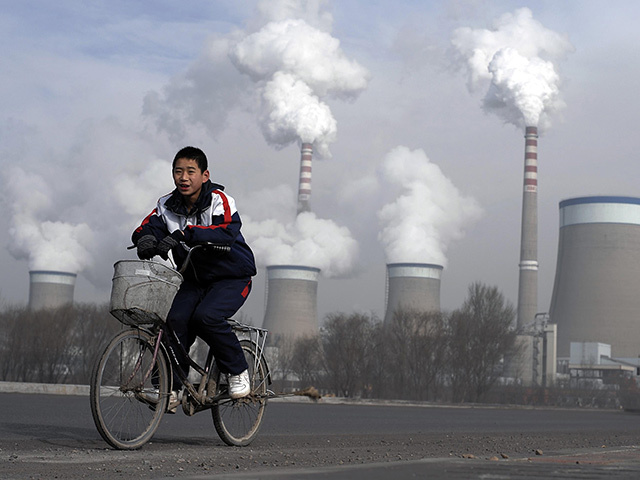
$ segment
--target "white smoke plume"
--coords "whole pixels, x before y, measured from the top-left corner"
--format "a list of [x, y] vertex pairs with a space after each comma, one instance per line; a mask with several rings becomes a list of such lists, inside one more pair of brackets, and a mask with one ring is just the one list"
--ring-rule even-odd
[[397, 146], [386, 155], [379, 173], [382, 191], [391, 193], [389, 201], [378, 212], [380, 227], [379, 239], [382, 243], [388, 263], [408, 262], [431, 263], [446, 266], [446, 252], [450, 243], [464, 237], [464, 228], [473, 224], [482, 215], [482, 210], [475, 199], [463, 196], [436, 164], [432, 164], [423, 150], [412, 150], [403, 146]]
[[325, 277], [345, 277], [354, 271], [358, 255], [358, 245], [347, 228], [339, 226], [331, 220], [321, 219], [311, 212], [303, 212], [294, 217], [295, 209], [295, 194], [288, 185], [281, 186], [254, 193], [254, 197], [243, 200], [249, 209], [243, 215], [243, 233], [253, 250], [259, 266], [276, 265], [301, 265], [319, 268]]
[[143, 115], [155, 124], [159, 132], [165, 132], [174, 143], [179, 143], [192, 134], [195, 126], [203, 126], [209, 136], [217, 136], [227, 125], [229, 112], [236, 108], [248, 96], [246, 92], [251, 82], [239, 75], [227, 56], [234, 34], [227, 37], [213, 37], [208, 39], [199, 58], [184, 72], [172, 79], [160, 92], [151, 91], [144, 97]]
[[266, 84], [262, 92], [262, 106], [260, 116], [260, 125], [266, 140], [273, 145], [284, 146], [300, 140], [304, 143], [316, 143], [320, 156], [329, 156], [328, 144], [335, 140], [337, 133], [337, 124], [328, 106], [319, 100], [312, 92], [308, 85], [289, 73], [277, 72], [271, 81]]
[[[345, 100], [355, 99], [366, 87], [368, 82], [368, 72], [364, 67], [346, 57], [340, 47], [340, 42], [329, 34], [313, 27], [302, 19], [287, 19], [270, 22], [258, 31], [245, 37], [231, 49], [230, 58], [239, 71], [248, 75], [256, 84], [262, 100], [261, 112], [259, 119], [267, 142], [277, 148], [282, 148], [298, 140], [313, 143], [318, 154], [325, 157], [330, 156], [329, 144], [335, 140], [337, 132], [336, 122], [329, 108], [322, 100], [329, 96]], [[307, 113], [311, 119], [302, 119]]]
[[[13, 168], [10, 173], [11, 181], [5, 184], [11, 198], [20, 200], [11, 205], [12, 215], [10, 230], [12, 241], [8, 246], [10, 252], [15, 258], [28, 260], [30, 270], [50, 270], [77, 273], [92, 263], [88, 247], [93, 242], [93, 233], [86, 223], [75, 224], [61, 221], [44, 220], [53, 217], [53, 193], [41, 176], [30, 174], [19, 168]], [[21, 190], [26, 185], [30, 186], [28, 195], [21, 195]]]
[[[150, 212], [159, 196], [173, 189], [170, 161], [157, 159], [144, 135], [112, 118], [101, 122], [87, 122], [79, 133], [75, 143], [63, 153], [49, 152], [32, 152], [28, 149], [21, 150], [21, 166], [2, 172], [5, 202], [11, 214], [9, 251], [16, 259], [28, 261], [30, 270], [54, 270], [81, 274], [97, 287], [105, 287], [111, 280], [110, 274], [114, 261], [129, 255], [126, 250], [133, 230], [146, 214]], [[18, 153], [7, 151], [13, 157], [18, 157]]]
[[343, 277], [351, 273], [354, 268], [357, 256], [358, 246], [346, 227], [340, 227], [331, 220], [317, 218], [313, 212], [303, 212], [296, 216], [294, 221], [287, 224], [273, 219], [255, 222], [249, 217], [245, 216], [245, 235], [249, 240], [252, 248], [260, 265], [301, 265], [319, 268], [325, 277]]
[[544, 129], [550, 127], [550, 118], [565, 106], [560, 96], [560, 77], [553, 62], [565, 56], [574, 49], [566, 36], [549, 30], [536, 20], [529, 8], [521, 8], [512, 13], [504, 14], [496, 20], [492, 30], [482, 29], [460, 28], [455, 30], [451, 40], [460, 62], [468, 75], [468, 85], [471, 90], [487, 88], [482, 107], [488, 112], [493, 112], [505, 121], [518, 127], [535, 126]]

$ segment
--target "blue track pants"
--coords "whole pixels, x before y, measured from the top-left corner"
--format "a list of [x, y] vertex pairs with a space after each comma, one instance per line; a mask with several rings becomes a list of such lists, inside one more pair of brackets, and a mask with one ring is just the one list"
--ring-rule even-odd
[[[211, 347], [218, 366], [221, 372], [236, 375], [248, 368], [246, 361], [237, 336], [232, 330], [227, 320], [243, 305], [251, 289], [251, 279], [249, 277], [240, 279], [222, 279], [207, 285], [202, 285], [186, 280], [179, 289], [168, 315], [167, 320], [175, 332], [180, 342], [188, 353], [197, 336], [201, 338]], [[174, 350], [184, 372], [188, 373], [188, 363], [181, 353], [180, 349], [174, 346]], [[176, 375], [174, 375], [174, 390], [180, 383]]]

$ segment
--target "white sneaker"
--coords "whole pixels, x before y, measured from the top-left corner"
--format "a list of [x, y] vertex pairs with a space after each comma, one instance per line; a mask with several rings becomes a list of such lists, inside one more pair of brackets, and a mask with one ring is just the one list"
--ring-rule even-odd
[[236, 399], [244, 397], [249, 394], [251, 389], [249, 377], [248, 370], [246, 370], [241, 373], [237, 375], [228, 375], [229, 390], [229, 394], [232, 399]]
[[175, 414], [177, 410], [178, 405], [180, 405], [181, 401], [181, 396], [179, 391], [173, 391], [171, 392], [168, 403], [166, 412], [171, 414]]

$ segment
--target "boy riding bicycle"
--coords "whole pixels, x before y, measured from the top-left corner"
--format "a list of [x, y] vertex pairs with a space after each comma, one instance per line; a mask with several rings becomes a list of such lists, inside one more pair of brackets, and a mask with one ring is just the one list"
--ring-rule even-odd
[[[228, 375], [230, 397], [236, 399], [250, 394], [248, 367], [238, 339], [227, 321], [244, 303], [251, 289], [251, 277], [256, 274], [254, 255], [241, 233], [241, 220], [236, 208], [234, 199], [223, 192], [224, 186], [210, 182], [207, 158], [203, 151], [194, 147], [185, 147], [176, 154], [172, 166], [173, 177], [176, 189], [159, 199], [156, 207], [133, 233], [132, 239], [140, 259], [150, 259], [157, 255], [167, 260], [170, 250], [178, 268], [184, 263], [190, 247], [205, 243], [228, 246], [231, 250], [222, 254], [213, 248], [200, 248], [193, 256], [191, 264], [184, 273], [184, 280], [177, 293], [167, 317], [167, 321], [187, 353], [198, 335], [211, 347], [220, 371]], [[173, 347], [184, 374], [188, 373], [189, 363], [178, 346]], [[172, 403], [176, 402], [181, 384], [178, 376], [174, 374]]]

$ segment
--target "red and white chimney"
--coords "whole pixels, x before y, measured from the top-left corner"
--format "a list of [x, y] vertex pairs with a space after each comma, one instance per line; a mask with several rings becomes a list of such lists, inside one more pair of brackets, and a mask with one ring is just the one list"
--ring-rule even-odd
[[521, 236], [521, 247], [519, 269], [519, 281], [517, 319], [517, 326], [521, 328], [534, 322], [537, 311], [538, 269], [537, 246], [537, 235], [538, 222], [537, 215], [538, 165], [537, 153], [538, 135], [537, 127], [527, 126], [525, 134], [525, 160], [523, 194]]
[[302, 143], [301, 148], [300, 174], [299, 181], [297, 213], [306, 212], [310, 211], [311, 184], [312, 162], [312, 143]]

